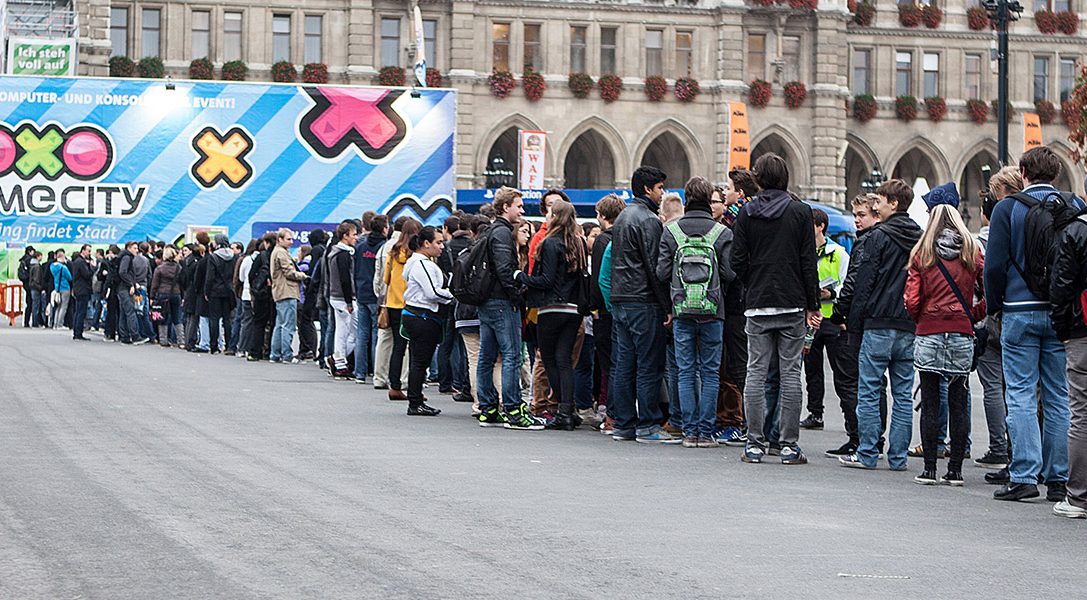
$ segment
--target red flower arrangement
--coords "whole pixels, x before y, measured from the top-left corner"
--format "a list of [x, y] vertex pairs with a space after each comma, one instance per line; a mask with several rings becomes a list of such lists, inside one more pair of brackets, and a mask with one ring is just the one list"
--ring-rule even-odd
[[1077, 33], [1079, 25], [1079, 19], [1078, 14], [1072, 11], [1063, 11], [1056, 13], [1055, 17], [1057, 29], [1067, 35], [1073, 35]]
[[444, 86], [444, 77], [438, 69], [434, 68], [427, 68], [425, 78], [427, 87], [439, 88]]
[[109, 73], [110, 77], [135, 77], [136, 65], [130, 58], [123, 56], [114, 56], [109, 59]]
[[1035, 108], [1037, 115], [1038, 113], [1040, 124], [1047, 125], [1052, 123], [1056, 116], [1056, 108], [1052, 102], [1043, 99], [1035, 102]]
[[969, 99], [966, 104], [967, 110], [970, 116], [971, 120], [980, 125], [985, 123], [988, 118], [989, 108], [988, 104], [978, 99]]
[[1040, 32], [1048, 34], [1052, 34], [1057, 32], [1058, 26], [1056, 13], [1049, 10], [1043, 10], [1034, 12], [1034, 20], [1037, 27]]
[[817, 8], [818, 0], [788, 0], [788, 3], [791, 8], [795, 10], [813, 10]]
[[232, 81], [244, 81], [248, 74], [248, 68], [246, 62], [239, 60], [235, 60], [224, 63], [221, 70], [223, 80]]
[[928, 113], [930, 120], [934, 122], [941, 122], [947, 113], [947, 106], [945, 100], [941, 97], [935, 96], [933, 97], [929, 97], [924, 100], [926, 109]]
[[667, 82], [663, 77], [657, 76], [650, 76], [645, 79], [644, 84], [645, 92], [650, 101], [657, 102], [663, 100], [667, 91]]
[[522, 86], [524, 90], [526, 98], [531, 102], [536, 102], [542, 98], [546, 87], [546, 83], [543, 76], [529, 67], [526, 67], [525, 71], [522, 76]]
[[196, 80], [211, 80], [214, 75], [214, 70], [213, 65], [208, 58], [199, 58], [191, 61], [189, 68], [189, 78]]
[[593, 80], [591, 76], [583, 72], [571, 73], [568, 78], [568, 86], [575, 98], [583, 99], [588, 97], [593, 87]]
[[904, 95], [896, 97], [895, 107], [896, 117], [903, 121], [908, 122], [914, 120], [917, 116], [918, 107], [916, 98], [909, 95]]
[[304, 65], [301, 77], [302, 82], [310, 84], [319, 84], [328, 83], [329, 77], [328, 68], [326, 64], [320, 63], [309, 63]]
[[862, 0], [853, 11], [853, 20], [857, 25], [864, 26], [870, 26], [874, 20], [876, 9], [875, 5], [866, 0]]
[[913, 28], [918, 27], [921, 23], [923, 16], [921, 8], [913, 4], [899, 5], [899, 16], [900, 24], [908, 28]]
[[506, 70], [494, 70], [488, 78], [488, 83], [491, 94], [499, 98], [504, 98], [508, 97], [516, 86], [515, 80], [512, 74]]
[[873, 96], [868, 94], [864, 95], [859, 95], [854, 98], [853, 105], [853, 115], [854, 119], [861, 123], [866, 123], [876, 116], [878, 108], [877, 103]]
[[1061, 115], [1063, 123], [1070, 129], [1077, 129], [1079, 122], [1079, 113], [1076, 108], [1075, 104], [1070, 99], [1061, 103]]
[[943, 13], [939, 7], [933, 4], [929, 4], [922, 7], [921, 11], [922, 15], [922, 21], [927, 28], [934, 29], [938, 27], [942, 23]]
[[756, 79], [749, 84], [748, 99], [750, 104], [755, 107], [765, 107], [770, 101], [772, 94], [771, 83], [761, 79]]
[[756, 6], [763, 7], [768, 7], [773, 6], [776, 2], [776, 0], [751, 0], [751, 3]]
[[983, 8], [979, 6], [967, 8], [967, 13], [968, 25], [971, 30], [978, 31], [986, 30], [990, 28], [990, 19], [987, 11]]
[[405, 72], [403, 68], [395, 66], [387, 66], [380, 69], [376, 78], [376, 83], [381, 86], [394, 87], [401, 87], [405, 86], [406, 80]]
[[797, 109], [802, 105], [806, 97], [807, 93], [805, 85], [801, 82], [793, 81], [785, 84], [783, 88], [786, 106], [791, 109]]
[[296, 81], [297, 77], [297, 72], [294, 66], [289, 61], [279, 61], [272, 65], [271, 74], [274, 82], [287, 83]]
[[674, 95], [680, 102], [687, 103], [691, 102], [700, 94], [700, 86], [697, 80], [691, 77], [684, 77], [676, 80], [674, 88]]
[[602, 75], [597, 83], [601, 99], [606, 103], [610, 103], [616, 101], [620, 96], [622, 89], [622, 79], [613, 74]]

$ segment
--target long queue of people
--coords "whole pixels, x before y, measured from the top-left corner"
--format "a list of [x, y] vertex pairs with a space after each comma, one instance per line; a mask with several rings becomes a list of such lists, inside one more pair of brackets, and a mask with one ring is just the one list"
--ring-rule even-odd
[[[204, 234], [179, 250], [131, 242], [93, 258], [87, 246], [70, 264], [59, 251], [48, 264], [30, 247], [19, 270], [30, 295], [27, 326], [42, 324], [47, 303], [54, 325], [66, 315], [78, 340], [86, 320], [109, 339], [138, 345], [154, 338], [162, 345], [289, 364], [313, 360], [333, 377], [388, 391], [389, 400], [407, 400], [409, 416], [438, 416], [423, 390], [432, 385], [459, 402], [471, 402], [478, 426], [522, 430], [590, 428], [620, 441], [702, 448], [741, 446], [741, 461], [757, 465], [776, 455], [784, 466], [808, 463], [799, 441], [801, 430], [824, 427], [824, 361], [828, 362], [845, 424], [846, 442], [823, 453], [845, 467], [874, 470], [884, 458], [891, 471], [906, 471], [908, 455], [924, 458], [917, 484], [961, 486], [970, 447], [970, 372], [978, 370], [988, 431], [988, 451], [977, 460], [1000, 501], [1038, 498], [1041, 483], [1058, 516], [1087, 518], [1087, 208], [1077, 195], [1052, 188], [1062, 163], [1047, 147], [1025, 152], [1018, 166], [1001, 169], [982, 192], [986, 227], [975, 237], [958, 212], [959, 195], [953, 184], [938, 186], [922, 198], [930, 211], [924, 230], [906, 213], [915, 200], [911, 186], [896, 178], [851, 201], [858, 235], [851, 253], [827, 237], [828, 216], [791, 194], [786, 162], [774, 153], [761, 156], [751, 170], [733, 170], [724, 188], [694, 176], [684, 186], [684, 199], [664, 193], [665, 172], [643, 165], [632, 174], [633, 202], [608, 194], [596, 204], [597, 221], [581, 224], [562, 190], [549, 190], [540, 201], [541, 226], [527, 220], [520, 191], [502, 187], [477, 216], [456, 212], [439, 228], [371, 213], [339, 224], [332, 236], [315, 229], [295, 260], [290, 256], [294, 234], [287, 228], [242, 245]], [[911, 449], [914, 381], [919, 381], [921, 444]]]

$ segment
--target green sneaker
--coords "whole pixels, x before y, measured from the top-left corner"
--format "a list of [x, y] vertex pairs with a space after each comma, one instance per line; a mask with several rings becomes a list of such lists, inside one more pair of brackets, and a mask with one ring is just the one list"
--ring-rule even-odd
[[504, 425], [505, 429], [520, 430], [543, 430], [545, 427], [544, 423], [530, 414], [526, 405], [522, 403], [514, 410], [506, 414], [506, 421]]
[[505, 417], [496, 407], [483, 410], [478, 417], [479, 425], [482, 427], [501, 427], [507, 422]]

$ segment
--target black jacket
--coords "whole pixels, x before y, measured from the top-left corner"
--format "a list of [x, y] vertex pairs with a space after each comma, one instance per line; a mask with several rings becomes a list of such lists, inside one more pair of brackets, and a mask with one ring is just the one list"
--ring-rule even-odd
[[1083, 217], [1079, 217], [1064, 229], [1059, 242], [1057, 258], [1054, 264], [1050, 289], [1051, 315], [1053, 327], [1060, 341], [1066, 341], [1070, 339], [1087, 337], [1087, 326], [1084, 322], [1084, 316], [1081, 300], [1082, 294], [1087, 288], [1087, 223]]
[[655, 303], [663, 308], [670, 307], [668, 290], [655, 275], [663, 226], [657, 213], [658, 205], [647, 198], [638, 196], [620, 213], [612, 227], [612, 249], [611, 298], [612, 304], [623, 303]]
[[236, 256], [228, 247], [225, 252], [216, 249], [208, 260], [204, 285], [204, 294], [209, 300], [215, 298], [232, 300], [235, 298], [233, 290], [233, 273]]
[[850, 260], [847, 273], [838, 294], [839, 299], [835, 301], [830, 321], [837, 325], [846, 324], [848, 330], [857, 333], [863, 332], [863, 321], [860, 316], [860, 304], [853, 302], [846, 308], [849, 312], [843, 312], [843, 305], [840, 299], [842, 295], [853, 296], [856, 283], [857, 267], [863, 254], [864, 245], [868, 235], [875, 228], [868, 228], [857, 232], [857, 238], [850, 253]]
[[19, 279], [23, 284], [26, 288], [29, 280], [29, 276], [31, 256], [28, 250], [19, 260], [17, 274]]
[[453, 264], [457, 257], [465, 250], [471, 246], [473, 240], [470, 234], [465, 231], [457, 231], [445, 245], [445, 250], [438, 260], [439, 265], [447, 275], [452, 274]]
[[799, 308], [816, 311], [820, 308], [818, 270], [811, 208], [785, 190], [764, 190], [741, 209], [734, 225], [731, 266], [745, 287], [745, 309], [768, 308]]
[[580, 278], [581, 269], [576, 266], [574, 271], [570, 271], [569, 264], [566, 257], [566, 246], [563, 240], [556, 236], [544, 237], [539, 248], [539, 259], [535, 261], [531, 275], [519, 271], [517, 281], [527, 286], [526, 303], [529, 307], [542, 307], [577, 303], [577, 288]]
[[904, 295], [909, 254], [922, 235], [922, 230], [907, 214], [899, 212], [871, 229], [864, 242], [863, 249], [856, 261], [856, 276], [853, 289], [847, 290], [843, 287], [836, 310], [850, 319], [854, 318], [854, 303], [858, 304], [855, 318], [862, 323], [864, 329], [895, 329], [913, 333], [915, 329], [915, 323], [905, 310]]
[[498, 217], [488, 229], [486, 236], [489, 251], [490, 265], [497, 282], [491, 294], [491, 299], [501, 299], [513, 301], [519, 301], [520, 293], [518, 285], [514, 279], [514, 274], [519, 268], [517, 247], [512, 224], [502, 217]]
[[195, 278], [200, 258], [195, 253], [189, 255], [182, 263], [182, 269], [179, 277], [179, 281], [182, 291], [182, 305], [185, 313], [192, 314], [196, 312], [197, 295], [200, 291], [195, 284]]
[[[322, 245], [313, 246], [310, 256], [310, 276], [305, 283], [305, 298], [302, 309], [306, 311], [308, 315], [316, 315], [316, 312], [308, 312], [318, 310], [318, 303], [321, 298], [321, 283], [323, 275], [323, 257], [328, 247]], [[256, 263], [256, 259], [254, 259], [254, 266]]]
[[591, 302], [594, 310], [598, 311], [598, 315], [606, 315], [610, 314], [607, 310], [604, 302], [602, 292], [599, 285], [599, 275], [605, 250], [612, 241], [612, 231], [610, 227], [609, 229], [599, 233], [593, 245], [591, 260], [591, 274], [592, 274], [590, 287], [591, 297]]
[[80, 254], [76, 254], [68, 265], [72, 276], [71, 289], [71, 293], [72, 297], [90, 296], [92, 294], [93, 272], [88, 262]]

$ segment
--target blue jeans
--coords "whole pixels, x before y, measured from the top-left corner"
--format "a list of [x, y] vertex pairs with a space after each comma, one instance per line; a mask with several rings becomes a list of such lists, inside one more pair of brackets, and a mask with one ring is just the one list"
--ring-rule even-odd
[[140, 323], [133, 295], [129, 293], [129, 289], [119, 289], [118, 294], [119, 317], [118, 321], [119, 329], [119, 336], [123, 342], [135, 341], [141, 338], [140, 329]]
[[915, 337], [913, 333], [892, 329], [870, 329], [864, 331], [860, 352], [858, 401], [857, 412], [860, 443], [857, 452], [864, 466], [875, 467], [878, 457], [878, 443], [880, 435], [880, 414], [879, 407], [881, 379], [885, 371], [889, 373], [892, 401], [887, 450], [888, 464], [892, 470], [905, 470], [907, 466], [907, 453], [912, 434], [912, 393], [914, 375], [913, 350]]
[[615, 422], [614, 429], [615, 434], [646, 436], [652, 435], [660, 431], [661, 415], [659, 403], [661, 380], [665, 359], [664, 313], [656, 303], [618, 303], [613, 305], [613, 326], [612, 331], [614, 360], [609, 385], [609, 409]]
[[376, 321], [379, 308], [377, 304], [363, 303], [356, 300], [356, 339], [354, 357], [354, 374], [357, 379], [364, 379], [369, 374], [377, 343], [377, 332]]
[[319, 322], [321, 326], [320, 353], [322, 359], [333, 355], [334, 345], [335, 317], [334, 319], [331, 309], [326, 306], [319, 309]]
[[666, 398], [668, 405], [668, 421], [671, 426], [677, 429], [683, 429], [684, 420], [679, 397], [679, 371], [676, 359], [676, 349], [674, 340], [669, 340], [666, 347], [665, 361], [665, 384]]
[[210, 321], [208, 316], [200, 316], [198, 329], [199, 333], [197, 348], [201, 350], [210, 351]]
[[593, 405], [594, 361], [594, 335], [584, 335], [578, 362], [575, 367], [574, 379], [575, 385], [575, 409], [580, 410], [591, 409]]
[[[1062, 482], [1068, 480], [1068, 435], [1070, 415], [1065, 349], [1054, 333], [1048, 311], [1004, 312], [1001, 338], [1003, 367], [1006, 387], [1007, 423], [1012, 445], [1012, 461], [1009, 467], [1011, 482], [1036, 484], [1040, 473], [1046, 482]], [[1039, 430], [1038, 413], [1040, 400], [1045, 429]]]
[[156, 332], [150, 319], [150, 303], [147, 289], [142, 286], [137, 286], [137, 293], [142, 299], [137, 309], [138, 314], [140, 335], [144, 338], [153, 339], [156, 337]]
[[[689, 319], [680, 318], [673, 321], [674, 352], [678, 369], [678, 396], [682, 411], [682, 428], [686, 436], [712, 436], [715, 429], [717, 398], [719, 387], [724, 325], [723, 321], [717, 320], [702, 323]], [[701, 379], [700, 389], [696, 382]]]
[[[241, 336], [243, 316], [243, 301], [239, 300], [234, 312], [234, 317], [231, 326], [231, 330], [230, 341], [227, 345], [227, 351], [236, 353], [241, 342]], [[244, 348], [247, 347], [243, 345], [240, 347]]]
[[522, 361], [521, 345], [521, 314], [509, 300], [491, 299], [479, 307], [480, 331], [480, 347], [477, 368], [477, 395], [481, 411], [497, 407], [499, 402], [498, 392], [493, 384], [493, 367], [500, 354], [502, 358], [502, 405], [509, 412], [521, 405], [520, 386], [520, 369]]
[[270, 358], [274, 361], [279, 360], [290, 361], [293, 357], [292, 345], [297, 316], [297, 300], [290, 298], [276, 301], [276, 320], [271, 341]]

